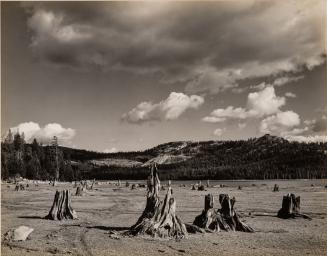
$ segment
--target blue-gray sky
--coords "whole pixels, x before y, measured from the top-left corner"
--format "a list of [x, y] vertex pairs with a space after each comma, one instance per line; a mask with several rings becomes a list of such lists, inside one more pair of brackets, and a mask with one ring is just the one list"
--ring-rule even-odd
[[24, 132], [27, 141], [35, 137], [45, 142], [53, 135], [57, 135], [61, 144], [100, 151], [131, 150], [141, 150], [164, 142], [180, 140], [244, 139], [269, 133], [293, 140], [310, 141], [326, 141], [327, 122], [326, 35], [326, 2], [322, 0], [304, 1], [287, 1], [162, 2], [1, 2], [2, 30], [2, 90], [2, 136], [10, 128]]

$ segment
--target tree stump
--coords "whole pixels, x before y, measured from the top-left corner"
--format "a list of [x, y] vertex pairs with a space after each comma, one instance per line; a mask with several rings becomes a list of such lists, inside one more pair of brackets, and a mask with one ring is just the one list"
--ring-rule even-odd
[[160, 185], [160, 181], [158, 175], [158, 171], [156, 165], [153, 165], [151, 169], [151, 173], [148, 179], [147, 185], [148, 185], [147, 199], [146, 206], [142, 214], [136, 223], [130, 228], [129, 233], [133, 235], [142, 235], [146, 234], [155, 237], [172, 237], [178, 239], [186, 237], [187, 235], [186, 227], [178, 216], [176, 216], [176, 202], [172, 195], [172, 190], [170, 186], [167, 188], [167, 192], [164, 201], [160, 201], [159, 195]]
[[304, 214], [300, 213], [300, 196], [296, 197], [294, 194], [288, 193], [287, 195], [283, 196], [282, 207], [278, 212], [277, 216], [280, 218], [286, 219], [291, 218], [301, 217], [309, 219], [311, 219], [310, 217]]
[[131, 189], [132, 190], [136, 189], [136, 184], [132, 184]]
[[76, 196], [83, 196], [84, 195], [83, 191], [84, 192], [81, 186], [78, 186], [76, 189], [75, 197]]
[[273, 192], [278, 192], [279, 190], [279, 186], [276, 184], [275, 183], [273, 190]]
[[208, 232], [219, 232], [220, 230], [231, 231], [254, 232], [252, 228], [243, 223], [239, 218], [239, 216], [234, 209], [235, 198], [230, 199], [227, 194], [219, 194], [219, 201], [221, 205], [221, 209], [215, 211], [213, 207], [214, 203], [213, 195], [209, 194], [205, 196], [205, 205], [204, 209], [201, 214], [194, 219], [193, 225], [197, 226], [203, 229]]
[[208, 178], [206, 185], [209, 189], [210, 186], [210, 182]]
[[198, 191], [205, 191], [205, 189], [204, 185], [199, 185], [198, 187]]
[[213, 194], [209, 194], [205, 196], [205, 200], [204, 209], [200, 215], [196, 217], [193, 223], [193, 225], [198, 226], [198, 227], [206, 230], [207, 231], [214, 231], [218, 232], [220, 230], [218, 221], [219, 215], [213, 208], [214, 202], [214, 197], [211, 195]]
[[73, 209], [72, 210], [69, 190], [65, 190], [61, 191], [56, 191], [54, 199], [53, 204], [49, 213], [45, 218], [46, 219], [54, 220], [73, 219], [77, 219], [77, 215], [75, 211]]

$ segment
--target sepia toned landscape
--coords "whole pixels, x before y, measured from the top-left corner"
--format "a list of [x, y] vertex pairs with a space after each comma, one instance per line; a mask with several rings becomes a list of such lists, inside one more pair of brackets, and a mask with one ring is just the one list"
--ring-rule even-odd
[[1, 250], [1, 256], [63, 255], [84, 256], [138, 256], [177, 255], [208, 256], [261, 255], [286, 256], [308, 255], [327, 256], [327, 53], [326, 42], [327, 0], [269, 0], [151, 1], [1, 1]]

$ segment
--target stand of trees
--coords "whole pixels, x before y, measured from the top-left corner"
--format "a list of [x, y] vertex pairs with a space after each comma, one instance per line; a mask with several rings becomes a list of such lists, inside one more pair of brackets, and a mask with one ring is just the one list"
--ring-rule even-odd
[[[21, 177], [30, 179], [47, 180], [51, 180], [58, 179], [58, 175], [57, 171], [59, 170], [59, 180], [66, 180], [71, 181], [79, 178], [79, 171], [72, 168], [69, 154], [62, 151], [61, 148], [54, 144], [45, 146], [38, 143], [35, 138], [31, 144], [26, 144], [24, 137], [24, 133], [20, 134], [18, 133], [14, 134], [9, 130], [8, 134], [5, 139], [1, 144], [1, 178], [5, 179], [17, 177]], [[58, 150], [53, 150], [55, 146]]]
[[[56, 175], [56, 168], [59, 168], [59, 180], [100, 179], [146, 179], [148, 175], [148, 167], [142, 165], [131, 167], [98, 165], [92, 164], [90, 160], [111, 158], [112, 159], [126, 159], [144, 163], [153, 158], [163, 154], [179, 156], [187, 156], [184, 161], [160, 165], [160, 179], [272, 179], [300, 179], [327, 178], [327, 143], [306, 143], [290, 142], [281, 138], [268, 135], [262, 137], [239, 141], [215, 141], [193, 142], [174, 142], [163, 144], [145, 151], [133, 152], [103, 153], [58, 146], [56, 151], [53, 145], [42, 146], [35, 140], [30, 144], [25, 143], [23, 134], [13, 134], [9, 131], [8, 135], [1, 144], [2, 150], [2, 179], [18, 176], [34, 179], [53, 180]], [[54, 152], [57, 154], [55, 158]]]

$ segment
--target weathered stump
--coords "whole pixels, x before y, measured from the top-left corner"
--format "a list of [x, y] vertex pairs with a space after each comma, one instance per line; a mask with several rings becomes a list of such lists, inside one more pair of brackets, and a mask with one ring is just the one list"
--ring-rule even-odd
[[219, 220], [219, 214], [213, 209], [214, 201], [212, 194], [209, 194], [205, 196], [205, 200], [204, 209], [200, 215], [196, 217], [193, 223], [193, 225], [194, 225], [206, 231], [214, 231], [218, 232], [220, 230], [219, 223], [218, 218]]
[[131, 189], [132, 190], [136, 189], [136, 184], [132, 184]]
[[95, 179], [93, 179], [91, 186], [87, 186], [87, 189], [92, 190], [93, 190], [93, 187], [95, 183]]
[[273, 192], [278, 192], [279, 190], [279, 186], [276, 184], [275, 183], [273, 190]]
[[84, 192], [82, 187], [80, 186], [79, 185], [76, 189], [75, 197], [76, 196], [83, 196], [84, 195], [83, 191]]
[[198, 187], [198, 191], [205, 191], [205, 189], [204, 185], [199, 185]]
[[56, 191], [52, 207], [47, 216], [45, 216], [45, 219], [55, 220], [72, 219], [77, 219], [77, 215], [75, 211], [73, 209], [72, 210], [69, 190], [65, 190], [61, 191]]
[[291, 218], [301, 217], [309, 219], [311, 219], [310, 217], [304, 214], [300, 213], [300, 196], [297, 197], [293, 194], [290, 193], [284, 196], [283, 195], [282, 207], [278, 212], [277, 216], [280, 218], [286, 219]]
[[221, 205], [221, 209], [215, 211], [213, 208], [214, 200], [213, 195], [209, 194], [205, 196], [205, 207], [201, 215], [197, 216], [192, 224], [208, 232], [219, 232], [220, 230], [231, 231], [254, 232], [252, 228], [248, 226], [239, 219], [239, 216], [234, 209], [235, 198], [230, 199], [227, 194], [219, 194], [219, 201]]
[[133, 235], [148, 235], [156, 237], [172, 237], [178, 239], [186, 237], [187, 235], [186, 227], [181, 220], [176, 214], [176, 202], [172, 195], [172, 190], [170, 186], [167, 188], [167, 192], [164, 201], [160, 201], [159, 194], [160, 186], [160, 182], [156, 165], [151, 167], [151, 173], [148, 179], [148, 186], [147, 199], [146, 206], [142, 214], [136, 223], [130, 228], [129, 233]]

